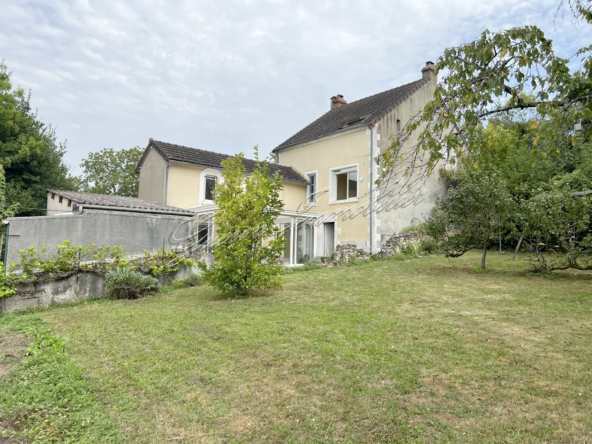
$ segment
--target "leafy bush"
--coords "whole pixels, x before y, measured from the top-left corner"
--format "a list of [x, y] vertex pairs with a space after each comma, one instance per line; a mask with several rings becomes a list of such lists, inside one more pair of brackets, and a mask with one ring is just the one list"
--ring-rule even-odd
[[36, 280], [40, 274], [51, 276], [56, 275], [67, 276], [79, 271], [103, 274], [113, 269], [126, 268], [138, 269], [149, 272], [154, 275], [167, 274], [178, 270], [181, 265], [194, 266], [195, 262], [168, 247], [153, 252], [145, 251], [144, 256], [134, 258], [123, 252], [123, 246], [104, 247], [93, 244], [87, 247], [80, 245], [74, 246], [72, 241], [66, 240], [61, 245], [57, 245], [55, 254], [47, 255], [47, 247], [45, 243], [39, 251], [32, 247], [20, 251], [20, 264], [13, 262], [10, 266], [11, 271], [21, 269], [22, 273], [17, 277], [13, 275], [9, 275], [13, 281]]
[[136, 299], [143, 296], [160, 291], [160, 284], [158, 280], [152, 277], [144, 275], [129, 268], [120, 268], [115, 270], [108, 272], [105, 279], [106, 287], [105, 286], [106, 295], [111, 299]]
[[212, 247], [215, 262], [209, 267], [203, 262], [198, 263], [205, 282], [222, 291], [243, 296], [256, 289], [280, 288], [282, 280], [282, 267], [276, 263], [284, 249], [285, 233], [275, 222], [283, 208], [283, 201], [279, 198], [282, 187], [282, 177], [277, 173], [270, 177], [270, 168], [267, 162], [259, 162], [257, 147], [255, 147], [256, 166], [252, 174], [246, 177], [242, 154], [227, 158], [221, 163], [224, 168], [222, 175], [224, 180], [216, 186], [215, 199], [218, 209], [215, 214], [217, 241]]
[[193, 287], [201, 285], [201, 279], [200, 275], [196, 274], [192, 274], [185, 279], [181, 280], [177, 279], [173, 281], [170, 287], [173, 289], [179, 289]]
[[14, 286], [15, 278], [13, 275], [6, 275], [5, 270], [4, 264], [0, 261], [0, 298], [9, 296], [13, 295], [16, 291], [16, 287]]
[[111, 269], [124, 267], [129, 264], [130, 258], [124, 253], [122, 246], [104, 247], [97, 247], [95, 243], [87, 247], [73, 245], [72, 241], [66, 240], [62, 244], [56, 246], [56, 252], [50, 256], [46, 256], [47, 248], [46, 243], [39, 251], [32, 247], [20, 251], [21, 264], [11, 263], [10, 270], [22, 269], [24, 279], [39, 274], [53, 275], [59, 273], [66, 274], [76, 272], [78, 268], [82, 271], [91, 271], [97, 273], [103, 273]]
[[191, 274], [190, 276], [183, 280], [182, 281], [186, 287], [193, 287], [198, 286], [202, 284], [202, 280], [200, 275], [196, 274]]
[[438, 243], [434, 239], [430, 238], [427, 238], [422, 240], [419, 246], [420, 253], [421, 252], [423, 252], [427, 254], [435, 254], [440, 253], [441, 249]]
[[419, 249], [417, 245], [409, 243], [402, 247], [401, 252], [402, 253], [408, 256], [415, 257], [419, 255]]
[[154, 253], [145, 250], [143, 257], [135, 261], [134, 264], [139, 264], [142, 268], [147, 269], [155, 276], [162, 274], [168, 274], [178, 270], [181, 265], [192, 266], [197, 265], [194, 261], [181, 255], [168, 247], [163, 249], [159, 249]]

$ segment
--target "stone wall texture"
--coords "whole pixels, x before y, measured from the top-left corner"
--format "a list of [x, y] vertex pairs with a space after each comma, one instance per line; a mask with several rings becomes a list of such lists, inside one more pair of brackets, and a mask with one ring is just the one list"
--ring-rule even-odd
[[[81, 273], [77, 276], [73, 275], [63, 279], [50, 279], [17, 285], [17, 293], [9, 297], [0, 298], [0, 312], [9, 312], [20, 309], [39, 307], [47, 307], [54, 304], [79, 301], [95, 297], [105, 297], [105, 275], [90, 273]], [[168, 275], [159, 275], [157, 278], [163, 286], [170, 285], [174, 279], [184, 279], [193, 273], [199, 273], [196, 267], [181, 266], [177, 271]]]
[[[427, 236], [417, 232], [408, 232], [406, 233], [398, 233], [394, 234], [383, 243], [381, 250], [377, 255], [380, 258], [389, 257], [402, 252], [403, 248], [408, 245], [419, 245]], [[335, 260], [340, 261], [350, 260], [350, 258], [363, 259], [368, 259], [372, 256], [368, 252], [363, 249], [358, 248], [355, 244], [343, 244], [336, 247], [335, 254]]]
[[418, 245], [427, 237], [419, 232], [412, 231], [414, 232], [400, 233], [394, 234], [386, 241], [382, 247], [379, 257], [390, 257], [396, 254], [401, 253], [404, 247], [408, 245]]

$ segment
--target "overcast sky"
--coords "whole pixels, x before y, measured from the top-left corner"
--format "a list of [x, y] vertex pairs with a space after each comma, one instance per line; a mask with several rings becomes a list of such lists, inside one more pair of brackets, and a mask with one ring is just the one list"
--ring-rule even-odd
[[147, 145], [149, 138], [230, 154], [242, 151], [250, 158], [255, 143], [266, 156], [273, 148], [328, 110], [330, 96], [341, 93], [350, 102], [420, 78], [420, 70], [427, 60], [435, 61], [445, 48], [475, 39], [484, 29], [496, 30], [524, 24], [538, 24], [555, 42], [557, 53], [565, 57], [572, 56], [576, 49], [592, 41], [592, 34], [585, 25], [578, 31], [567, 18], [554, 24], [553, 16], [560, 0], [416, 0], [268, 1], [63, 0], [0, 0], [0, 55], [13, 73], [13, 83], [32, 90], [32, 102], [43, 120], [56, 126], [59, 140], [68, 140], [66, 161], [76, 170], [87, 153], [107, 147], [118, 149]]

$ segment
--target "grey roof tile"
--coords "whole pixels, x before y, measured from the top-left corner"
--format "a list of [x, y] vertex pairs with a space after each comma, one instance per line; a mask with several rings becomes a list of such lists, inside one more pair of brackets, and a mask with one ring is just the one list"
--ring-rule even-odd
[[[223, 154], [164, 142], [151, 139], [137, 167], [137, 172], [139, 172], [146, 157], [151, 148], [155, 149], [168, 161], [173, 161], [186, 163], [194, 165], [222, 170], [221, 162], [231, 156]], [[270, 171], [273, 175], [277, 171], [282, 176], [284, 181], [308, 185], [308, 181], [299, 173], [289, 166], [270, 164]], [[247, 173], [252, 172], [256, 166], [256, 161], [248, 159], [244, 159], [243, 164]]]
[[188, 215], [195, 214], [185, 209], [153, 202], [138, 198], [82, 192], [67, 191], [47, 189], [46, 192], [55, 194], [70, 200], [75, 203], [83, 205], [95, 205], [129, 209], [130, 211], [137, 210], [142, 210], [158, 212], [171, 212]]
[[356, 128], [369, 126], [371, 122], [380, 120], [385, 115], [430, 81], [421, 79], [414, 82], [380, 93], [355, 101], [331, 110], [276, 147], [273, 152], [292, 146], [307, 142], [326, 136]]

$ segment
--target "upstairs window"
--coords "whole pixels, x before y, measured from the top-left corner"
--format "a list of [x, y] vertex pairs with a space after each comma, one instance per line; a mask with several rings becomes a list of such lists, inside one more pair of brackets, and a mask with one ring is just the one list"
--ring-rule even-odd
[[359, 197], [358, 196], [358, 174], [357, 167], [353, 167], [337, 169], [333, 170], [333, 183], [335, 191], [335, 201], [345, 201]]
[[316, 172], [314, 173], [309, 173], [306, 175], [309, 182], [309, 184], [307, 187], [307, 203], [312, 204], [316, 203], [317, 183], [317, 174]]
[[216, 176], [206, 175], [205, 180], [205, 199], [208, 200], [213, 201], [214, 199], [214, 192], [217, 182], [217, 178]]

